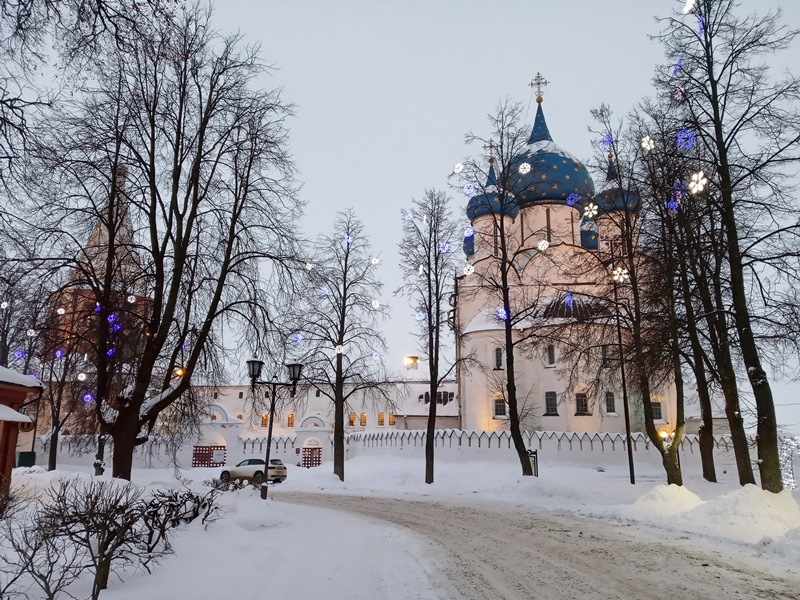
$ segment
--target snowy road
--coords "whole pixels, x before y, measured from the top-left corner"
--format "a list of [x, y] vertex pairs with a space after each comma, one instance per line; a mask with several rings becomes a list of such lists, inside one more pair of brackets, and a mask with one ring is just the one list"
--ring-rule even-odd
[[648, 532], [587, 519], [500, 504], [494, 509], [451, 505], [438, 500], [430, 501], [275, 491], [274, 500], [336, 509], [395, 524], [409, 529], [426, 541], [425, 556], [417, 557], [426, 567], [431, 587], [441, 599], [542, 599], [553, 600], [673, 597], [762, 599], [777, 598], [800, 599], [800, 575], [768, 561], [687, 538], [665, 540], [663, 531]]

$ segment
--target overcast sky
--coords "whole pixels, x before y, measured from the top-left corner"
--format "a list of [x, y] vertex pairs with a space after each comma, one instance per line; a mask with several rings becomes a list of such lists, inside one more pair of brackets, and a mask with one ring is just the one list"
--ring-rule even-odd
[[[538, 71], [550, 81], [543, 105], [552, 136], [559, 145], [587, 162], [592, 155], [589, 110], [605, 102], [620, 116], [651, 91], [649, 78], [662, 56], [659, 46], [647, 38], [659, 30], [655, 19], [683, 6], [683, 0], [505, 0], [489, 2], [470, 0], [407, 0], [390, 2], [370, 0], [216, 0], [216, 24], [224, 31], [241, 31], [248, 41], [261, 43], [264, 59], [276, 68], [263, 85], [284, 88], [284, 99], [297, 105], [297, 116], [291, 123], [291, 143], [307, 207], [301, 231], [310, 237], [327, 230], [336, 212], [353, 207], [364, 223], [376, 253], [382, 258], [383, 298], [392, 305], [392, 319], [384, 325], [391, 352], [386, 359], [391, 368], [400, 368], [403, 355], [415, 352], [413, 313], [404, 300], [391, 295], [400, 284], [398, 244], [401, 236], [400, 210], [430, 187], [447, 189], [446, 176], [469, 151], [463, 142], [466, 131], [487, 131], [486, 117], [505, 96], [529, 106], [533, 93], [527, 85]], [[779, 405], [779, 421], [800, 430], [800, 383], [778, 387]], [[744, 0], [743, 5], [760, 9], [782, 5], [787, 23], [800, 27], [800, 1]], [[800, 69], [800, 44], [779, 62]], [[452, 192], [454, 212], [463, 217], [467, 198]], [[527, 120], [533, 122], [534, 102]]]

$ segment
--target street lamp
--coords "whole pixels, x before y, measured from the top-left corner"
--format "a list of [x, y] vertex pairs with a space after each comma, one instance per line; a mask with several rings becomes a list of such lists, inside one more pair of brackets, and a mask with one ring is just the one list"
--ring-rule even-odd
[[269, 472], [272, 436], [277, 390], [278, 386], [291, 386], [290, 393], [292, 397], [295, 395], [297, 383], [301, 377], [302, 363], [288, 363], [286, 366], [288, 370], [290, 381], [287, 383], [279, 382], [275, 374], [271, 382], [259, 381], [264, 364], [261, 360], [254, 358], [246, 361], [248, 373], [251, 384], [251, 391], [255, 391], [257, 385], [271, 384], [271, 391], [268, 424], [267, 444], [264, 473], [261, 484], [261, 498], [266, 500], [267, 496], [269, 480]]

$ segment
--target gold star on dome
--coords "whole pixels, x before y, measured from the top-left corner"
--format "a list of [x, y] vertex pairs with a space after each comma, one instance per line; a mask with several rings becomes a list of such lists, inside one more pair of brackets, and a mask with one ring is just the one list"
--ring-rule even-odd
[[556, 183], [557, 184], [553, 184], [552, 189], [554, 190], [558, 190], [558, 184]]
[[558, 167], [557, 165], [553, 165], [552, 167], [553, 169], [557, 169]]
[[547, 175], [546, 174], [542, 174], [541, 177], [542, 180], [546, 180], [547, 179]]
[[570, 175], [567, 175], [566, 174], [565, 179], [568, 180], [570, 179]]

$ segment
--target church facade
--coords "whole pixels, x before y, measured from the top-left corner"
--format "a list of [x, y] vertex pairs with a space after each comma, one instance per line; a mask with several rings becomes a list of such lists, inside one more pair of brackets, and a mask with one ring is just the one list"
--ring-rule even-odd
[[[625, 432], [624, 399], [628, 400], [632, 430], [644, 430], [641, 400], [629, 382], [623, 384], [620, 340], [627, 335], [624, 324], [615, 318], [616, 299], [625, 297], [626, 271], [621, 267], [627, 254], [620, 233], [620, 223], [638, 210], [638, 197], [619, 188], [615, 166], [610, 156], [606, 180], [598, 191], [586, 166], [552, 140], [545, 118], [540, 94], [534, 124], [526, 142], [502, 158], [497, 170], [491, 157], [485, 185], [469, 201], [465, 210], [472, 226], [465, 229], [464, 250], [468, 263], [456, 284], [454, 325], [460, 362], [457, 377], [463, 429], [497, 431], [508, 427], [506, 323], [511, 320], [516, 391], [521, 429], [576, 432]], [[674, 393], [668, 382], [652, 396], [656, 428], [669, 434], [674, 430], [676, 415]], [[505, 264], [506, 285], [501, 282]], [[507, 288], [507, 305], [502, 289]]]

